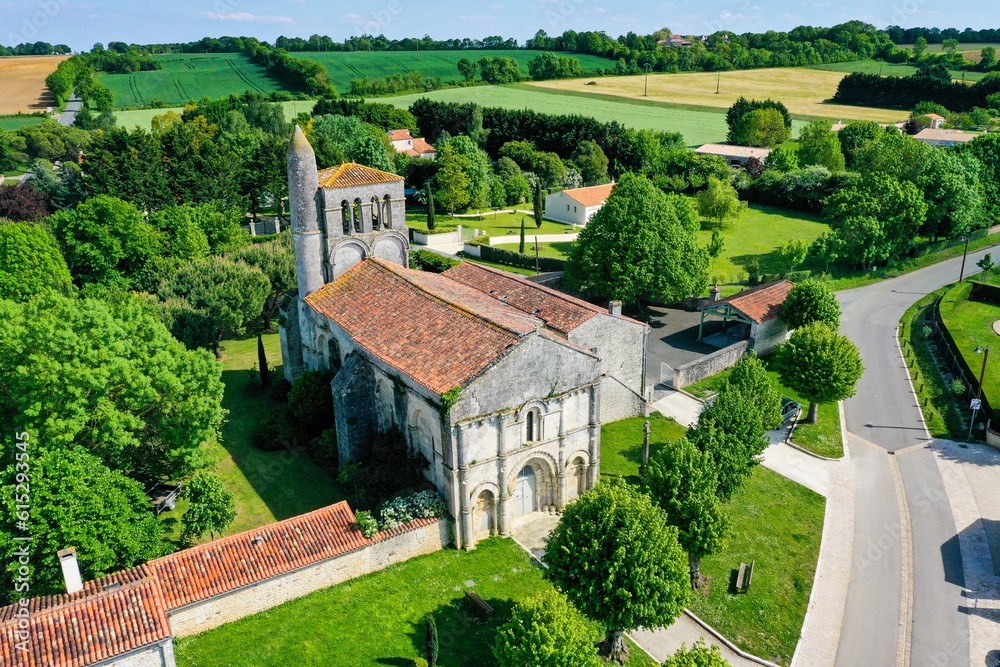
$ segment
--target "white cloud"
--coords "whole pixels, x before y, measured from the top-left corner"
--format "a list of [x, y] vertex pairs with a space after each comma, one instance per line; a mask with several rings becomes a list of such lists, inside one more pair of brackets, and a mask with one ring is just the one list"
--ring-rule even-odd
[[236, 12], [232, 13], [220, 12], [205, 12], [200, 15], [213, 20], [266, 23], [274, 24], [277, 23], [295, 23], [290, 17], [278, 16], [262, 16], [253, 14], [246, 12]]

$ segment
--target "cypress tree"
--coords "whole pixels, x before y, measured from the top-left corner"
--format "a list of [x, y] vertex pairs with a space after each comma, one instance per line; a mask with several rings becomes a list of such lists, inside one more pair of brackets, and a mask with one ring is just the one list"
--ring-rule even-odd
[[[534, 216], [536, 225], [539, 229], [542, 225], [542, 214], [543, 216], [542, 203], [541, 184], [540, 180], [536, 185], [534, 196]], [[521, 251], [523, 253], [523, 247]]]
[[525, 251], [525, 219], [526, 218], [522, 217], [520, 231], [519, 249], [519, 253], [523, 254]]
[[258, 356], [261, 384], [263, 388], [268, 388], [271, 386], [269, 370], [265, 349], [262, 340], [261, 334], [258, 334]]
[[429, 184], [426, 186], [427, 194], [427, 224], [428, 230], [434, 230], [436, 226], [435, 217], [435, 212], [433, 194], [432, 190]]
[[428, 667], [436, 667], [439, 650], [439, 644], [438, 633], [433, 615], [428, 614], [426, 621], [426, 651]]

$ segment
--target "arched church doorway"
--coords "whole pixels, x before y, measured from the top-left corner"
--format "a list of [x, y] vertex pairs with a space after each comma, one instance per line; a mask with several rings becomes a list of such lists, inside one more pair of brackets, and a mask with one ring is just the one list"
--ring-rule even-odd
[[489, 537], [496, 532], [495, 513], [495, 500], [492, 491], [488, 490], [484, 490], [479, 494], [475, 510], [475, 536], [477, 540], [484, 539]]
[[568, 483], [569, 498], [577, 498], [583, 495], [586, 489], [586, 466], [582, 457], [577, 456], [572, 462], [570, 466], [570, 475]]
[[511, 500], [512, 506], [512, 518], [517, 518], [537, 510], [537, 477], [532, 466], [528, 465], [523, 468], [518, 475], [515, 481], [514, 490]]

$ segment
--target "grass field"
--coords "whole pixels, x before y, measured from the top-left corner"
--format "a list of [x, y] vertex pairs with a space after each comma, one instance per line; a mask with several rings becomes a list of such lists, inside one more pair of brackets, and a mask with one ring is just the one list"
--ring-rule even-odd
[[[478, 218], [452, 218], [438, 209], [435, 218], [435, 233], [454, 232], [459, 224], [465, 229], [481, 229], [491, 236], [519, 235], [522, 218], [525, 220], [525, 235], [540, 234], [566, 234], [574, 231], [570, 225], [543, 220], [541, 227], [537, 226], [531, 214], [517, 213], [510, 211], [485, 212]], [[423, 233], [427, 233], [426, 220], [426, 212], [419, 210], [409, 210], [406, 215], [407, 226]], [[466, 213], [475, 213], [472, 209]]]
[[[417, 99], [424, 97], [439, 101], [464, 103], [474, 102], [486, 107], [498, 107], [512, 109], [527, 109], [550, 114], [579, 114], [589, 116], [603, 122], [617, 121], [632, 128], [680, 132], [689, 146], [696, 146], [706, 143], [724, 141], [727, 133], [725, 118], [722, 112], [707, 113], [703, 111], [673, 108], [663, 104], [643, 104], [623, 98], [600, 99], [595, 97], [581, 98], [558, 89], [543, 90], [532, 85], [521, 84], [514, 86], [485, 86], [449, 89], [411, 95], [383, 98], [379, 100], [406, 109]], [[613, 79], [601, 78], [601, 82]]]
[[[156, 116], [172, 111], [179, 113], [183, 112], [183, 107], [166, 107], [158, 109], [124, 110], [114, 112], [118, 125], [130, 129], [138, 128], [146, 130], [150, 129], [152, 119]], [[311, 111], [316, 104], [316, 100], [296, 100], [292, 101], [279, 102], [284, 112], [285, 119], [290, 121], [296, 117], [298, 113]]]
[[[249, 388], [251, 380], [256, 374], [257, 354], [256, 336], [224, 341], [223, 381], [226, 387], [222, 406], [229, 412], [222, 430], [222, 443], [211, 446], [206, 455], [215, 462], [212, 470], [221, 477], [227, 490], [234, 494], [238, 515], [226, 534], [233, 534], [307, 512], [345, 499], [336, 482], [325, 472], [314, 464], [305, 451], [289, 451], [263, 452], [252, 446], [250, 439], [258, 420], [271, 403], [265, 391]], [[264, 340], [273, 382], [282, 378], [280, 346], [278, 334], [264, 334]]]
[[[319, 62], [326, 66], [329, 76], [339, 92], [346, 93], [350, 88], [350, 80], [358, 78], [380, 78], [397, 73], [404, 74], [418, 70], [426, 78], [441, 77], [445, 82], [462, 79], [457, 68], [457, 62], [464, 57], [477, 61], [484, 57], [512, 57], [517, 61], [524, 76], [528, 76], [528, 63], [543, 51], [527, 50], [467, 50], [463, 51], [405, 51], [373, 52], [360, 51], [350, 52], [298, 52], [293, 55]], [[578, 59], [583, 71], [615, 67], [615, 61], [597, 56], [582, 54], [568, 54]]]
[[[971, 62], [978, 62], [981, 58], [981, 50], [987, 46], [1000, 49], [1000, 43], [959, 43], [956, 52], [964, 55], [965, 59]], [[924, 53], [940, 53], [944, 52], [944, 46], [940, 43], [935, 44], [928, 44]], [[899, 48], [907, 48], [912, 50], [913, 44], [899, 44]]]
[[[868, 119], [880, 122], [894, 122], [905, 119], [905, 113], [882, 109], [830, 104], [825, 101], [832, 98], [844, 73], [801, 68], [772, 68], [718, 73], [711, 72], [667, 74], [650, 74], [648, 78], [648, 97], [650, 101], [726, 110], [741, 96], [756, 99], [770, 98], [782, 101], [792, 114], [808, 119], [823, 118], [834, 120]], [[629, 76], [537, 82], [529, 85], [544, 90], [570, 91], [579, 94], [595, 93], [633, 99], [643, 99], [644, 76]], [[588, 85], [592, 80], [596, 85]]]
[[[493, 538], [480, 542], [472, 553], [448, 549], [416, 558], [287, 603], [276, 608], [176, 642], [177, 665], [213, 667], [224, 664], [233, 667], [324, 667], [331, 664], [364, 667], [371, 665], [414, 665], [413, 658], [424, 655], [425, 617], [432, 613], [439, 631], [440, 651], [438, 664], [444, 667], [491, 667], [498, 664], [491, 653], [497, 627], [508, 618], [514, 602], [549, 587], [541, 567], [511, 539]], [[476, 590], [497, 612], [486, 622], [470, 622], [463, 609], [463, 596], [471, 580]], [[656, 663], [633, 645], [627, 667], [653, 667]], [[602, 634], [594, 625], [595, 642]]]
[[[869, 74], [881, 74], [885, 76], [909, 76], [917, 72], [916, 66], [902, 64], [882, 63], [870, 60], [852, 62], [824, 64], [812, 66], [811, 69], [848, 73], [857, 72]], [[957, 80], [977, 81], [985, 76], [985, 72], [951, 70], [953, 77]]]
[[0, 58], [0, 81], [3, 93], [0, 97], [0, 115], [15, 114], [19, 112], [28, 113], [43, 111], [48, 107], [54, 106], [55, 101], [45, 85], [45, 78], [56, 69], [59, 64], [70, 56], [12, 56]]
[[[940, 310], [942, 318], [967, 364], [978, 376], [983, 364], [983, 354], [973, 352], [977, 346], [991, 346], [994, 355], [1000, 356], [1000, 339], [992, 328], [992, 323], [1000, 319], [1000, 306], [976, 301], [968, 300], [971, 289], [971, 283], [962, 283], [949, 290], [943, 297], [940, 304]], [[991, 406], [1000, 406], [1000, 374], [996, 370], [999, 361], [993, 358], [991, 366], [987, 368], [984, 382], [983, 391]]]
[[250, 90], [265, 93], [287, 89], [286, 85], [269, 75], [264, 67], [253, 63], [248, 57], [241, 54], [226, 53], [222, 54], [201, 54], [161, 55], [153, 57], [163, 66], [161, 70], [122, 74], [101, 74], [98, 79], [113, 92], [116, 107], [124, 107], [149, 105], [154, 98], [168, 105], [178, 105], [207, 96], [213, 99]]
[[[823, 497], [759, 465], [745, 486], [725, 506], [733, 530], [722, 552], [702, 560], [702, 572], [712, 579], [707, 597], [696, 595], [688, 605], [692, 611], [744, 650], [780, 664], [789, 664], [799, 637], [811, 589], [820, 546], [825, 504]], [[613, 422], [602, 427], [601, 454], [601, 477], [622, 478], [637, 483], [645, 417]], [[686, 429], [656, 412], [649, 417], [651, 424], [650, 451], [654, 454], [667, 441], [681, 437]], [[745, 594], [730, 593], [730, 582], [739, 563], [756, 560], [751, 590]]]
[[44, 122], [47, 118], [35, 116], [2, 116], [0, 119], [0, 130], [9, 131], [16, 130], [24, 126], [36, 124]]

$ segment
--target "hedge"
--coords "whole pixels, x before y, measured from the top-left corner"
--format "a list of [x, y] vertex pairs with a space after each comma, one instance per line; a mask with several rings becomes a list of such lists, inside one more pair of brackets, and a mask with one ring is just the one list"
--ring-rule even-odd
[[[531, 269], [536, 269], [536, 256], [508, 250], [493, 246], [483, 245], [480, 248], [480, 258], [486, 261], [520, 268]], [[566, 260], [548, 257], [537, 257], [537, 264], [538, 270], [544, 272], [565, 271]]]

